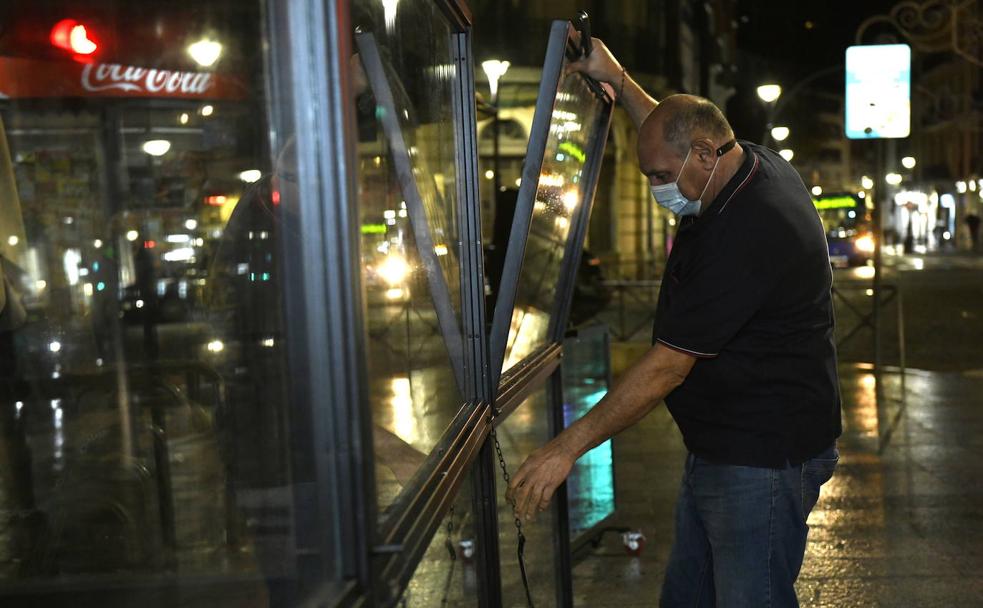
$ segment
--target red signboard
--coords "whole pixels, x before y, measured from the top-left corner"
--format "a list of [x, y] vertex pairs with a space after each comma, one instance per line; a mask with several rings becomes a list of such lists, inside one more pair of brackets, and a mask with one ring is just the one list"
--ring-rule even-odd
[[103, 97], [116, 97], [230, 100], [243, 99], [248, 92], [241, 82], [226, 76], [208, 72], [183, 71], [101, 63], [60, 62], [6, 57], [0, 57], [0, 98]]

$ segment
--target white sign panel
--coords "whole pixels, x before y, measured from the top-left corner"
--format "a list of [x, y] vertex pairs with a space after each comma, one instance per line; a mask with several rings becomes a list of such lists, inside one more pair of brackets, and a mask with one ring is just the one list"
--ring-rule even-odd
[[846, 79], [845, 128], [846, 136], [851, 139], [900, 138], [908, 137], [910, 133], [910, 108], [911, 48], [904, 44], [866, 45], [848, 47], [846, 54]]

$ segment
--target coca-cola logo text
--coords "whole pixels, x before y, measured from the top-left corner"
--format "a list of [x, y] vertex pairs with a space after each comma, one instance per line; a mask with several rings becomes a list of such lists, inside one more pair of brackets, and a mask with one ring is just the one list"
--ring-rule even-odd
[[136, 93], [140, 92], [192, 96], [205, 94], [213, 82], [212, 74], [207, 73], [151, 69], [117, 64], [88, 64], [82, 69], [81, 84], [84, 89], [91, 92], [114, 90]]

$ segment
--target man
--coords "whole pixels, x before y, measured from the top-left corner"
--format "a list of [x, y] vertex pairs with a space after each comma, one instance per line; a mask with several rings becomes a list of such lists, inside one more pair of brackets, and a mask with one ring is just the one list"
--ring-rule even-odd
[[529, 457], [515, 475], [508, 490], [520, 518], [543, 510], [580, 455], [638, 421], [665, 399], [689, 450], [676, 510], [675, 538], [662, 591], [662, 606], [720, 606], [728, 608], [798, 605], [793, 586], [803, 559], [808, 528], [806, 519], [839, 457], [834, 444], [842, 429], [833, 333], [830, 268], [824, 232], [809, 195], [796, 171], [775, 152], [748, 142], [736, 142], [726, 118], [710, 101], [681, 94], [656, 103], [632, 80], [598, 39], [593, 54], [570, 67], [611, 85], [639, 129], [638, 158], [657, 202], [680, 217], [678, 233], [666, 268], [656, 314], [652, 347], [592, 411]]

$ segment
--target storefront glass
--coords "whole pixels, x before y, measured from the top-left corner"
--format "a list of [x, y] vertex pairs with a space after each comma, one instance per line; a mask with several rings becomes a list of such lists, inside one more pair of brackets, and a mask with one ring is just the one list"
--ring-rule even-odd
[[[313, 486], [310, 411], [290, 398], [292, 366], [287, 357], [285, 251], [298, 245], [300, 235], [286, 227], [299, 208], [315, 203], [298, 199], [294, 134], [281, 131], [267, 119], [289, 105], [289, 90], [268, 86], [266, 8], [262, 2], [163, 3], [135, 0], [79, 7], [74, 2], [16, 3], [4, 8], [5, 26], [0, 36], [0, 193], [4, 296], [0, 308], [0, 605], [18, 605], [42, 592], [56, 606], [66, 596], [78, 607], [125, 599], [135, 605], [178, 605], [190, 590], [210, 606], [289, 604], [307, 575], [324, 576], [313, 536], [302, 529], [319, 509]], [[270, 141], [287, 142], [271, 153]], [[85, 13], [64, 27], [65, 17]]]
[[[607, 102], [599, 97], [579, 73], [563, 74], [568, 60], [564, 59], [554, 105], [551, 115], [529, 231], [517, 285], [517, 291], [506, 346], [504, 372], [547, 343], [551, 316], [558, 313], [560, 301], [557, 291], [562, 274], [561, 270], [573, 226], [579, 219], [583, 198], [592, 196], [589, 171], [592, 165], [600, 166], [587, 156], [593, 153], [594, 137], [606, 137], [607, 122], [601, 120]], [[565, 47], [561, 45], [557, 49], [563, 52]]]
[[397, 6], [378, 1], [352, 2], [357, 55], [351, 61], [357, 96], [359, 201], [365, 299], [369, 335], [367, 361], [375, 439], [377, 495], [382, 517], [434, 447], [463, 404], [464, 358], [462, 338], [460, 244], [457, 208], [459, 203], [456, 129], [453, 102], [459, 74], [452, 58], [452, 27], [434, 2], [427, 0], [407, 0]]

